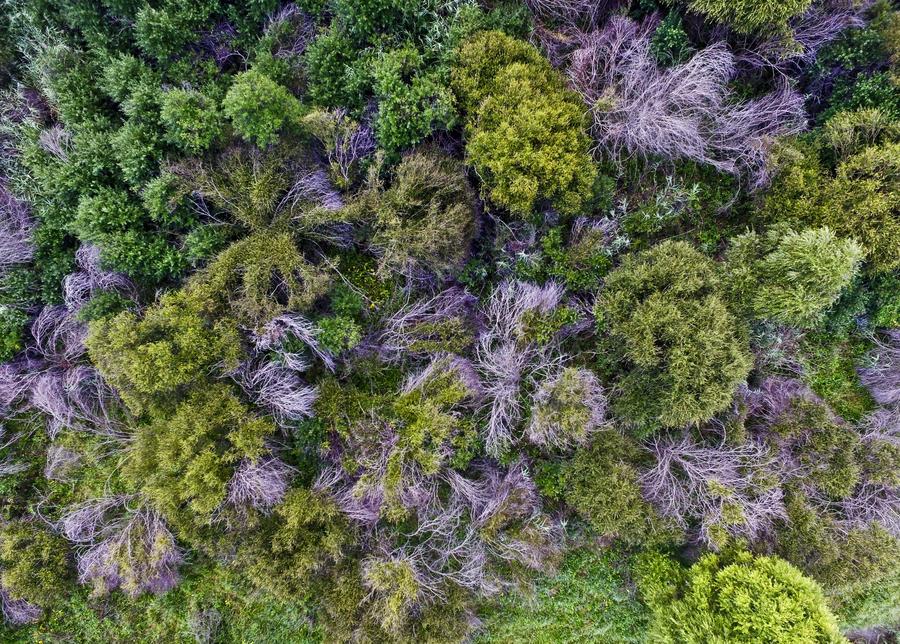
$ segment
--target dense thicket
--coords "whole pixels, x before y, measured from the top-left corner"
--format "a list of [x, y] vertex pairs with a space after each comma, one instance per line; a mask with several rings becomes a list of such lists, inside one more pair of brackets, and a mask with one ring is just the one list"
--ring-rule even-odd
[[0, 640], [104, 642], [797, 642], [893, 641], [900, 626], [900, 14], [889, 2], [705, 0], [597, 2], [589, 0], [0, 0]]

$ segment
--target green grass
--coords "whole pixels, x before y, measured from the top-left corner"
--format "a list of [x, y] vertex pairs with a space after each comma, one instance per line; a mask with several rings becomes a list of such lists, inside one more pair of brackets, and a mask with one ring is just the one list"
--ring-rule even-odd
[[649, 614], [646, 608], [635, 598], [633, 590], [629, 587], [624, 556], [613, 550], [596, 553], [584, 549], [573, 552], [567, 557], [556, 575], [539, 581], [534, 596], [506, 595], [481, 615], [484, 625], [482, 633], [475, 641], [479, 644], [554, 644], [590, 642], [594, 644], [626, 644], [642, 642]]

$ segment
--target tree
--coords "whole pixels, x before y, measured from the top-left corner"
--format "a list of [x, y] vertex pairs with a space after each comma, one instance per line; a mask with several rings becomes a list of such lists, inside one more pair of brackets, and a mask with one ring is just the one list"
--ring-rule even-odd
[[188, 388], [209, 378], [213, 369], [217, 366], [225, 371], [236, 367], [242, 355], [241, 341], [235, 322], [230, 318], [216, 316], [216, 308], [213, 303], [187, 290], [180, 290], [165, 295], [141, 317], [130, 311], [92, 322], [86, 343], [91, 359], [107, 381], [114, 385], [125, 403], [136, 413], [142, 413], [155, 405], [166, 407], [183, 395]]
[[35, 523], [24, 520], [7, 522], [0, 527], [0, 591], [15, 601], [22, 601], [41, 607], [49, 607], [65, 593], [65, 584], [69, 569], [67, 544], [63, 539]]
[[737, 309], [743, 308], [749, 315], [803, 328], [815, 327], [857, 275], [863, 256], [863, 250], [855, 241], [838, 239], [828, 228], [810, 229], [800, 232], [779, 227], [769, 230], [764, 236], [750, 231], [732, 240], [726, 258], [726, 283]]
[[156, 411], [148, 424], [138, 428], [128, 459], [126, 473], [131, 482], [139, 487], [161, 513], [174, 525], [190, 535], [190, 528], [209, 524], [227, 499], [229, 482], [242, 459], [256, 461], [268, 453], [263, 441], [276, 430], [271, 420], [253, 415], [225, 384], [217, 383], [195, 388], [185, 399], [168, 412]]
[[599, 328], [621, 344], [622, 361], [625, 372], [618, 382], [622, 392], [615, 404], [628, 419], [635, 423], [677, 426], [707, 420], [730, 404], [736, 387], [745, 380], [751, 365], [745, 331], [725, 304], [716, 265], [685, 242], [666, 241], [646, 251], [627, 256], [619, 267], [610, 274], [595, 306]]
[[191, 89], [173, 89], [163, 94], [160, 115], [160, 121], [166, 129], [169, 140], [189, 154], [198, 154], [209, 148], [221, 135], [223, 131], [221, 115], [216, 100], [199, 91]]
[[222, 107], [224, 115], [230, 119], [237, 133], [245, 140], [264, 148], [278, 141], [280, 134], [286, 129], [297, 125], [302, 114], [302, 109], [298, 100], [285, 88], [257, 71], [249, 70], [236, 76], [223, 100]]
[[351, 209], [362, 217], [372, 212], [375, 218], [375, 233], [372, 238], [372, 244], [380, 253], [379, 272], [386, 276], [396, 271], [413, 276], [419, 273], [432, 274], [444, 280], [460, 268], [467, 258], [476, 227], [474, 204], [475, 196], [469, 184], [461, 163], [432, 148], [407, 155], [397, 168], [392, 184], [388, 189], [380, 191], [377, 185], [371, 187]]
[[866, 251], [867, 267], [871, 272], [886, 273], [900, 267], [900, 182], [897, 178], [900, 174], [900, 143], [889, 143], [878, 146], [870, 146], [838, 163], [834, 177], [830, 175], [816, 149], [808, 145], [797, 144], [786, 148], [780, 154], [782, 168], [766, 198], [765, 211], [770, 220], [813, 226], [826, 226], [840, 237], [856, 240]]
[[747, 552], [704, 555], [686, 571], [657, 553], [649, 552], [639, 558], [637, 570], [639, 588], [654, 613], [648, 634], [649, 640], [664, 643], [698, 644], [712, 642], [745, 642], [749, 644], [791, 644], [797, 642], [845, 642], [817, 584], [785, 561], [773, 556], [756, 556]]
[[500, 32], [490, 31], [477, 34], [462, 44], [453, 70], [451, 83], [459, 101], [466, 111], [467, 160], [480, 175], [492, 200], [518, 217], [527, 217], [540, 199], [547, 199], [563, 214], [577, 213], [592, 195], [596, 172], [589, 153], [583, 111], [575, 95], [565, 87], [561, 77], [534, 48]]

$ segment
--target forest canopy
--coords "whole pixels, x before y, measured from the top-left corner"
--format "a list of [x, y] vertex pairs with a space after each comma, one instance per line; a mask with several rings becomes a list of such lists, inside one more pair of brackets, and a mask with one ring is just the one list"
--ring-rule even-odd
[[900, 633], [900, 9], [879, 0], [0, 0], [0, 639], [4, 642], [322, 643], [326, 642], [786, 644], [895, 641]]

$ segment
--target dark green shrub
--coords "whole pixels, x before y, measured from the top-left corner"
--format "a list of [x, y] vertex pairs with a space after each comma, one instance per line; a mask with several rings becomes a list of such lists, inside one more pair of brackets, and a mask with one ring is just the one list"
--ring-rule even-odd
[[0, 305], [0, 361], [6, 362], [11, 359], [24, 348], [24, 333], [30, 317], [24, 312], [6, 305]]
[[383, 54], [375, 61], [373, 71], [375, 95], [378, 101], [378, 111], [374, 122], [376, 136], [381, 148], [391, 155], [419, 143], [436, 129], [449, 129], [454, 125], [455, 117], [452, 94], [444, 82], [440, 69], [428, 71], [423, 57], [411, 44]]
[[340, 30], [333, 28], [318, 36], [305, 53], [309, 97], [313, 104], [327, 108], [345, 107], [357, 116], [365, 104], [365, 98], [371, 87], [370, 58], [358, 54], [351, 40]]
[[250, 70], [236, 75], [222, 103], [222, 112], [230, 119], [235, 130], [243, 139], [264, 148], [278, 141], [280, 134], [286, 129], [297, 125], [302, 114], [301, 104], [287, 89], [256, 71]]
[[662, 20], [655, 30], [651, 39], [651, 51], [660, 65], [668, 67], [682, 64], [688, 61], [696, 51], [691, 42], [685, 30], [681, 16], [676, 12], [671, 12]]
[[[215, 100], [199, 91], [182, 89], [173, 89], [163, 94], [160, 115], [161, 124], [165, 127], [169, 141], [189, 154], [198, 154], [210, 148], [222, 134], [223, 130], [221, 116]], [[240, 131], [246, 138], [246, 132]]]

